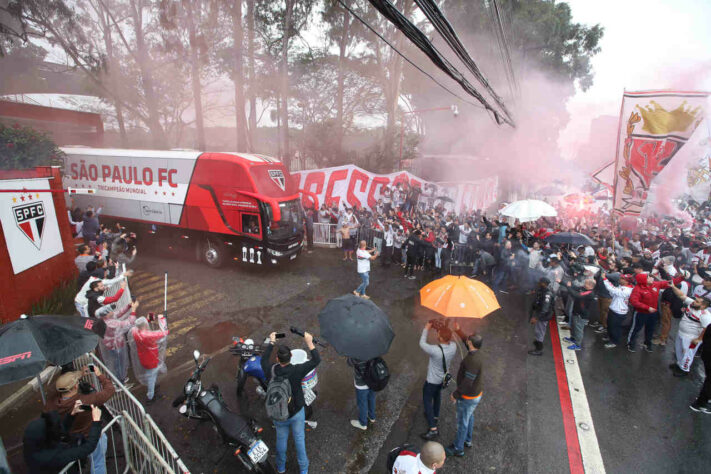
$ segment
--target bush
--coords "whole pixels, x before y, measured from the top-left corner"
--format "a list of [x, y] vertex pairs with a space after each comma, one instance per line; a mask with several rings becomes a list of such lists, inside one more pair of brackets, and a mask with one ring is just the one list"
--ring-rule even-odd
[[36, 315], [71, 315], [76, 314], [74, 303], [74, 299], [77, 292], [75, 280], [68, 280], [55, 289], [49, 296], [42, 299], [33, 305], [31, 310], [31, 314]]
[[30, 127], [23, 127], [16, 123], [11, 126], [0, 124], [0, 169], [26, 169], [38, 166], [61, 165], [63, 153], [61, 151], [46, 132], [36, 130]]

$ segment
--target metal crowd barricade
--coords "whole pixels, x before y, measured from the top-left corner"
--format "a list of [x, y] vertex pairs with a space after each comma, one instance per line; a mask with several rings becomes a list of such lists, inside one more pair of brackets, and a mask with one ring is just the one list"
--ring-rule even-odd
[[325, 223], [313, 223], [314, 237], [314, 246], [327, 247], [333, 248], [339, 247], [340, 235], [336, 230], [337, 224]]
[[456, 243], [458, 244], [453, 244], [453, 246], [450, 260], [451, 264], [455, 264], [460, 265], [470, 263], [466, 260], [470, 259], [468, 251], [468, 246], [465, 244], [460, 244]]
[[[122, 412], [122, 430], [127, 466], [132, 472], [141, 473], [158, 473], [175, 474], [176, 471], [168, 464], [140, 427], [136, 423], [126, 412]], [[188, 472], [187, 470], [176, 472]]]
[[357, 246], [359, 241], [366, 241], [366, 245], [370, 248], [374, 247], [380, 252], [382, 252], [382, 244], [384, 236], [384, 232], [382, 230], [374, 229], [369, 227], [365, 228], [364, 227], [360, 227], [357, 232], [355, 245]]

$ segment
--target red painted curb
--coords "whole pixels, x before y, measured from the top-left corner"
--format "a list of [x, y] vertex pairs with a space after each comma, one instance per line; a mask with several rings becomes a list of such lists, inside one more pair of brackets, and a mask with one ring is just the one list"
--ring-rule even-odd
[[565, 367], [563, 359], [557, 324], [554, 317], [549, 325], [550, 329], [552, 347], [554, 358], [559, 396], [569, 460], [570, 470], [571, 474], [585, 474], [579, 442], [569, 389]]

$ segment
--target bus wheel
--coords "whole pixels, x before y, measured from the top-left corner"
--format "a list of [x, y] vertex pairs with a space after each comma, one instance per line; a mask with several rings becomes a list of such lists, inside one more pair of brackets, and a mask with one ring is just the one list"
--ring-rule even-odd
[[201, 256], [203, 261], [209, 266], [213, 268], [218, 268], [223, 264], [226, 251], [222, 245], [208, 238], [202, 244]]

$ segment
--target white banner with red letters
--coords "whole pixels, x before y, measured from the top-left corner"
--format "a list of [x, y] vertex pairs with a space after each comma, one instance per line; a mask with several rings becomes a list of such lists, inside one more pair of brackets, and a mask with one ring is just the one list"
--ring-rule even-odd
[[407, 183], [411, 186], [420, 187], [423, 191], [418, 201], [432, 207], [441, 201], [447, 209], [460, 213], [476, 209], [485, 209], [497, 200], [498, 180], [496, 176], [469, 182], [459, 183], [455, 182], [437, 183], [426, 181], [405, 171], [388, 174], [375, 174], [362, 169], [352, 164], [330, 168], [292, 172], [292, 176], [298, 183], [304, 207], [314, 206], [319, 209], [321, 205], [344, 207], [365, 207], [373, 209], [381, 198], [386, 187], [394, 188], [400, 183]]
[[63, 247], [51, 192], [43, 192], [39, 190], [50, 190], [49, 179], [30, 179], [4, 180], [0, 181], [0, 190], [12, 192], [0, 192], [0, 220], [14, 274], [18, 274], [63, 252]]

